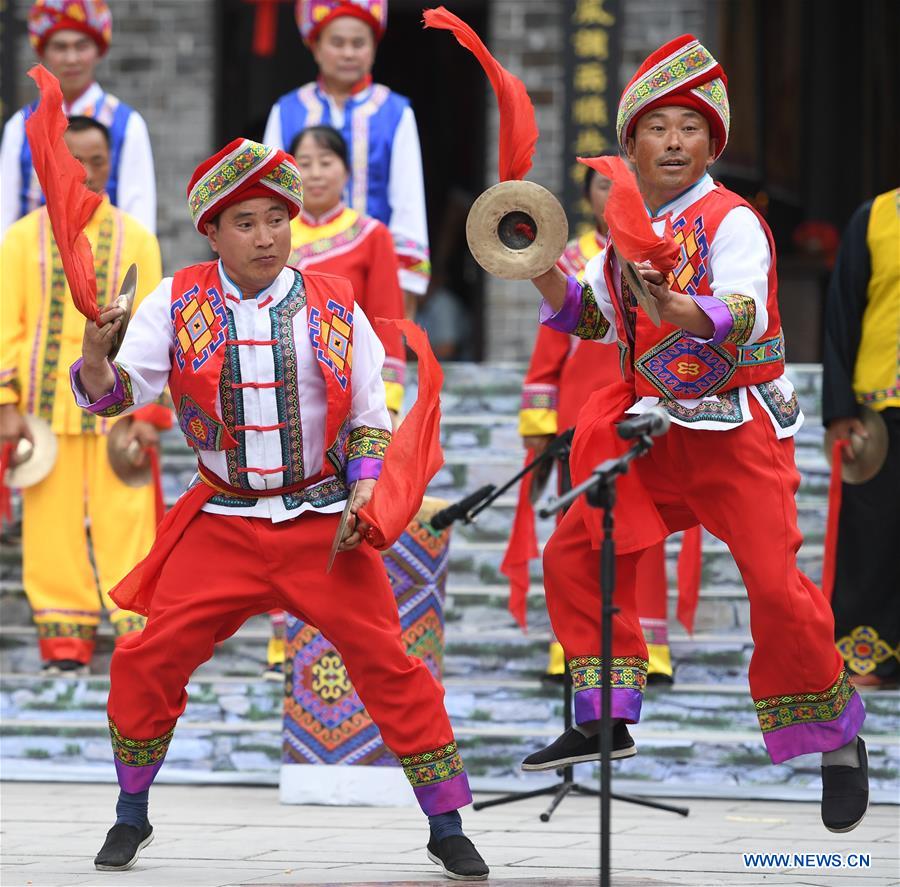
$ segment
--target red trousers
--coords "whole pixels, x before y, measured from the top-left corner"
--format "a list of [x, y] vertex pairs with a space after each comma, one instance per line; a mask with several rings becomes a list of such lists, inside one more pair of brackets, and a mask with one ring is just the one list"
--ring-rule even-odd
[[[864, 716], [862, 704], [846, 677], [841, 656], [834, 646], [832, 612], [820, 591], [797, 567], [796, 554], [801, 542], [794, 497], [799, 485], [792, 439], [778, 440], [768, 417], [751, 394], [752, 421], [726, 431], [703, 431], [675, 425], [656, 442], [649, 454], [634, 462], [627, 478], [619, 482], [615, 515], [617, 544], [615, 602], [621, 611], [613, 619], [612, 714], [633, 723], [639, 719], [642, 691], [646, 681], [647, 648], [639, 625], [636, 602], [637, 561], [643, 551], [669, 534], [699, 524], [728, 545], [744, 580], [751, 607], [751, 630], [755, 646], [749, 670], [750, 688], [768, 750], [776, 763], [799, 754], [836, 749], [856, 736]], [[569, 659], [575, 690], [575, 714], [579, 724], [600, 715], [600, 608], [598, 530], [599, 514], [580, 499], [568, 512], [544, 552], [544, 570], [550, 619]], [[589, 403], [599, 407], [592, 420], [578, 423], [583, 436], [573, 453], [596, 464], [623, 450], [612, 424], [623, 416], [610, 405], [604, 415], [603, 396]], [[606, 403], [621, 405], [623, 398], [605, 397]], [[576, 483], [587, 474], [581, 464]]]
[[187, 704], [186, 686], [194, 670], [213, 655], [215, 644], [232, 636], [249, 617], [278, 608], [318, 628], [340, 653], [353, 684], [389, 748], [397, 755], [424, 811], [430, 814], [456, 809], [472, 800], [443, 701], [444, 691], [423, 662], [406, 654], [395, 600], [380, 554], [365, 544], [351, 551], [338, 553], [330, 575], [324, 572], [340, 516], [311, 514], [276, 524], [264, 519], [224, 516], [200, 512], [190, 523], [163, 566], [143, 632], [124, 641], [113, 653], [108, 711], [120, 786], [132, 793], [148, 787], [162, 763], [176, 722]]

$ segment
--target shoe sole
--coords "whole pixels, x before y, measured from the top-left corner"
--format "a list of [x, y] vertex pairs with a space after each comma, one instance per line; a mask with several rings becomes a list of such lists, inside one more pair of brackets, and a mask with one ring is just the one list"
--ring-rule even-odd
[[486, 880], [489, 876], [489, 872], [482, 875], [462, 875], [451, 871], [444, 866], [443, 861], [427, 849], [426, 851], [428, 859], [441, 867], [445, 875], [450, 879], [464, 881], [481, 881]]
[[[538, 764], [533, 764], [521, 763], [521, 769], [525, 771], [535, 771], [556, 770], [573, 764], [596, 761], [600, 761], [601, 757], [599, 753], [587, 755], [566, 757], [549, 762]], [[611, 754], [611, 760], [622, 759], [635, 756], [637, 752], [636, 746], [631, 746], [630, 748], [613, 750]]]
[[126, 864], [119, 866], [106, 865], [95, 862], [95, 869], [102, 871], [110, 871], [115, 872], [129, 870], [134, 866], [138, 859], [141, 851], [153, 841], [155, 833], [151, 832], [149, 836], [140, 843], [136, 849], [134, 856]]
[[867, 806], [861, 817], [855, 822], [849, 826], [841, 828], [833, 828], [826, 825], [825, 826], [828, 831], [834, 833], [846, 833], [851, 831], [860, 825], [868, 811], [869, 807], [869, 802], [867, 802]]

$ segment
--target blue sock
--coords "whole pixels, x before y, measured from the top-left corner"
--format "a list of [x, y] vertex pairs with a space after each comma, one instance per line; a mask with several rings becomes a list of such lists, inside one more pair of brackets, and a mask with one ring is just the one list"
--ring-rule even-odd
[[116, 807], [116, 824], [126, 824], [140, 830], [148, 820], [149, 788], [141, 792], [130, 794], [121, 789]]
[[463, 836], [461, 817], [457, 809], [448, 812], [428, 817], [432, 837], [436, 842], [450, 836]]

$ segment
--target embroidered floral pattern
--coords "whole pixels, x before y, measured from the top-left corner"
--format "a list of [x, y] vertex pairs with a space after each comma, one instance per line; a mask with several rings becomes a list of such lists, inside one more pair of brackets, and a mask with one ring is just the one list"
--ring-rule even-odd
[[586, 283], [581, 283], [582, 297], [582, 311], [578, 322], [572, 334], [581, 339], [594, 340], [603, 338], [611, 326], [600, 310], [591, 286]]
[[348, 461], [361, 458], [371, 458], [383, 460], [388, 445], [391, 439], [391, 431], [364, 425], [353, 428], [350, 432], [347, 445], [347, 457]]
[[779, 335], [773, 338], [759, 341], [752, 345], [739, 345], [737, 349], [737, 362], [739, 367], [746, 366], [753, 366], [766, 363], [783, 362], [784, 358], [784, 341], [783, 336], [779, 331]]
[[122, 400], [103, 409], [96, 412], [96, 415], [107, 418], [118, 416], [126, 410], [134, 405], [134, 400], [132, 382], [129, 373], [122, 367], [116, 363], [112, 363], [112, 368], [119, 381], [114, 387], [115, 389], [120, 383], [123, 394]]
[[196, 183], [188, 198], [189, 209], [195, 225], [206, 209], [226, 192], [233, 190], [240, 182], [269, 160], [276, 149], [246, 139], [236, 150], [226, 157]]
[[683, 331], [677, 330], [652, 347], [635, 361], [635, 368], [664, 398], [691, 399], [708, 396], [726, 387], [736, 370], [735, 360], [727, 351], [717, 346], [695, 342], [684, 335]]
[[[224, 426], [219, 420], [209, 415], [188, 395], [183, 395], [177, 410], [179, 426], [189, 446], [196, 450], [221, 450], [221, 442]], [[222, 398], [224, 414], [225, 399]]]
[[[648, 660], [635, 657], [614, 657], [611, 661], [611, 688], [616, 689], [633, 689], [643, 692], [647, 679]], [[600, 657], [587, 656], [570, 659], [568, 665], [572, 680], [572, 685], [575, 692], [590, 689], [600, 688], [602, 684], [602, 661]]]
[[281, 497], [285, 508], [291, 510], [307, 504], [314, 508], [322, 508], [347, 499], [347, 486], [341, 478], [333, 477], [311, 488], [305, 489], [296, 493], [286, 494]]
[[676, 400], [666, 398], [660, 400], [660, 405], [674, 418], [686, 423], [695, 423], [705, 421], [711, 421], [727, 423], [738, 425], [743, 421], [743, 415], [740, 403], [740, 395], [738, 389], [733, 389], [727, 392], [703, 400], [694, 407], [688, 407]]
[[[730, 129], [730, 107], [727, 92], [724, 83], [719, 77], [695, 87], [691, 90], [697, 97], [711, 105], [723, 122], [726, 134]], [[720, 152], [722, 146], [719, 146]]]
[[555, 385], [529, 384], [523, 386], [521, 405], [521, 410], [537, 409], [542, 410], [558, 410], [559, 389]]
[[838, 718], [843, 712], [850, 699], [856, 691], [850, 682], [846, 671], [842, 671], [839, 677], [831, 687], [819, 693], [786, 695], [767, 698], [754, 701], [761, 730], [765, 733], [791, 726], [829, 722]]
[[60, 639], [76, 639], [92, 643], [96, 638], [97, 624], [85, 624], [69, 622], [39, 622], [37, 626], [39, 640]]
[[400, 764], [411, 785], [415, 788], [434, 784], [446, 781], [464, 772], [464, 766], [455, 741], [437, 749], [419, 754], [400, 757]]
[[878, 665], [893, 657], [900, 659], [900, 649], [895, 649], [879, 636], [876, 630], [870, 626], [857, 626], [849, 635], [843, 637], [837, 641], [837, 647], [851, 671], [857, 674], [864, 675], [874, 672]]
[[717, 297], [726, 307], [731, 317], [732, 327], [724, 341], [737, 345], [744, 345], [752, 334], [756, 318], [756, 306], [754, 300], [749, 296], [734, 294], [730, 294]]
[[290, 200], [302, 204], [303, 196], [302, 180], [296, 168], [287, 161], [283, 161], [263, 177], [263, 181], [282, 193]]
[[116, 620], [113, 624], [117, 637], [122, 637], [131, 633], [143, 630], [146, 624], [146, 618], [136, 614], [129, 614], [123, 618]]
[[122, 735], [111, 718], [108, 718], [108, 722], [114, 754], [117, 760], [127, 766], [134, 767], [150, 766], [157, 763], [164, 758], [174, 733], [174, 727], [159, 737], [153, 739], [143, 740], [130, 739]]
[[796, 391], [792, 391], [790, 398], [786, 399], [780, 387], [773, 380], [757, 384], [756, 389], [762, 397], [770, 413], [782, 428], [789, 428], [797, 422], [800, 416], [800, 407]]

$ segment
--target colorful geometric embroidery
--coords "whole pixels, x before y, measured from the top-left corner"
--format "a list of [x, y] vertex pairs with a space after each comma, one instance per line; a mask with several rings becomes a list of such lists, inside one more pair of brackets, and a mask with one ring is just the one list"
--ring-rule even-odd
[[[612, 658], [611, 662], [611, 688], [616, 689], [635, 689], [643, 693], [647, 680], [648, 661], [635, 657]], [[572, 680], [572, 685], [575, 692], [602, 687], [602, 661], [600, 657], [587, 656], [570, 659], [568, 665]]]
[[125, 737], [121, 734], [112, 719], [108, 717], [108, 722], [114, 756], [118, 761], [127, 766], [134, 767], [140, 767], [155, 764], [164, 758], [174, 733], [174, 727], [158, 738], [146, 740], [136, 740]]
[[669, 274], [669, 285], [681, 292], [691, 295], [697, 295], [708, 273], [707, 259], [709, 254], [709, 248], [702, 215], [696, 219], [692, 228], [685, 233], [686, 218], [681, 216], [673, 224], [673, 235], [676, 242], [680, 245], [682, 256], [680, 265]]
[[795, 425], [800, 416], [800, 407], [796, 391], [792, 391], [790, 399], [786, 400], [782, 391], [774, 381], [768, 381], [756, 385], [756, 389], [760, 394], [765, 402], [771, 415], [775, 418], [781, 428], [785, 429]]
[[177, 410], [179, 426], [187, 440], [189, 446], [197, 450], [220, 450], [224, 426], [222, 422], [206, 413], [193, 398], [186, 394], [182, 396]]
[[6, 389], [12, 392], [18, 397], [21, 391], [21, 386], [18, 377], [18, 372], [16, 368], [0, 369], [0, 388]]
[[216, 287], [210, 287], [205, 293], [201, 293], [197, 284], [171, 303], [171, 313], [176, 335], [175, 358], [179, 367], [183, 370], [187, 361], [191, 360], [192, 368], [196, 373], [225, 341], [226, 314], [224, 300]]
[[835, 683], [828, 689], [819, 693], [777, 696], [754, 701], [761, 731], [765, 733], [796, 725], [831, 722], [841, 715], [850, 699], [856, 691], [850, 682], [846, 671], [842, 671]]
[[112, 368], [119, 381], [114, 387], [121, 387], [123, 394], [122, 399], [118, 402], [96, 412], [96, 415], [107, 418], [111, 418], [119, 415], [134, 405], [134, 399], [132, 382], [129, 373], [122, 367], [114, 362]]
[[635, 361], [635, 368], [664, 397], [679, 399], [700, 398], [714, 393], [724, 387], [735, 373], [736, 368], [734, 360], [726, 351], [715, 346], [695, 342], [689, 339], [679, 330], [671, 334]]
[[752, 334], [756, 319], [756, 305], [752, 297], [736, 294], [730, 294], [717, 297], [726, 307], [731, 317], [733, 327], [722, 341], [741, 346], [745, 344]]
[[97, 632], [97, 625], [68, 622], [38, 622], [37, 627], [38, 636], [40, 640], [61, 639], [77, 639], [82, 641], [91, 642], [95, 640]]
[[714, 396], [716, 399], [704, 399], [694, 407], [688, 407], [677, 400], [665, 398], [660, 400], [660, 405], [673, 417], [684, 423], [695, 423], [705, 421], [712, 421], [737, 425], [741, 424], [743, 420], [743, 415], [740, 402], [740, 394], [738, 389], [733, 389]]
[[291, 510], [307, 504], [314, 508], [322, 508], [347, 499], [348, 489], [343, 480], [335, 477], [300, 492], [282, 495], [282, 500], [285, 508]]
[[329, 300], [326, 305], [326, 311], [330, 312], [330, 318], [323, 317], [318, 308], [314, 307], [309, 310], [309, 330], [312, 346], [320, 363], [331, 370], [343, 390], [345, 391], [349, 382], [352, 362], [352, 333], [353, 313], [335, 300]]
[[[290, 763], [382, 765], [397, 766], [397, 759], [385, 746], [380, 734], [349, 681], [335, 649], [314, 627], [288, 615], [286, 626], [286, 690], [283, 737], [283, 761]], [[438, 532], [417, 519], [412, 521], [395, 545], [383, 555], [399, 614], [402, 637], [408, 654], [422, 659], [437, 680], [441, 678], [444, 641], [443, 607], [449, 557], [449, 530]]]
[[326, 457], [339, 475], [344, 475], [347, 459], [347, 445], [350, 433], [349, 418], [346, 418], [339, 427], [334, 441], [325, 453]]
[[[898, 385], [870, 392], [856, 393], [857, 402], [864, 404], [876, 404], [881, 403], [890, 399], [900, 398], [900, 385]], [[897, 356], [900, 357], [900, 352]], [[900, 364], [900, 359], [897, 363]]]
[[647, 105], [665, 95], [680, 88], [682, 84], [715, 67], [716, 61], [699, 42], [694, 41], [662, 61], [648, 72], [623, 95], [618, 108], [616, 127], [620, 145], [625, 150], [624, 141], [628, 123]]
[[523, 386], [520, 410], [532, 409], [545, 410], [558, 410], [559, 386], [528, 383]]
[[778, 336], [771, 339], [759, 341], [752, 345], [739, 345], [737, 349], [737, 367], [750, 366], [768, 363], [780, 362], [784, 360], [784, 342], [783, 335], [779, 332]]
[[232, 154], [228, 155], [215, 167], [196, 183], [189, 196], [188, 200], [190, 213], [195, 224], [212, 203], [237, 187], [242, 180], [268, 161], [276, 149], [246, 139]]
[[464, 771], [464, 766], [458, 751], [455, 740], [437, 749], [414, 755], [400, 757], [400, 763], [409, 782], [414, 788], [444, 782], [456, 776]]
[[405, 361], [386, 356], [384, 360], [382, 371], [382, 380], [386, 383], [391, 383], [403, 386], [405, 383], [406, 367]]
[[[46, 420], [51, 422], [56, 389], [66, 295], [67, 282], [60, 255], [55, 241], [51, 235], [49, 239], [51, 260], [50, 267], [50, 295], [47, 319], [47, 327], [43, 358], [39, 366], [40, 384], [37, 415]], [[49, 218], [45, 217], [46, 223], [49, 227]]]
[[[730, 106], [724, 82], [719, 77], [695, 87], [691, 90], [696, 96], [710, 105], [723, 121], [726, 136], [730, 129]], [[717, 146], [720, 152], [725, 146]]]
[[600, 310], [592, 289], [589, 284], [582, 282], [581, 287], [582, 304], [579, 320], [572, 334], [581, 339], [594, 340], [603, 338], [610, 328], [610, 324]]
[[392, 435], [390, 431], [364, 425], [353, 428], [350, 432], [347, 447], [347, 461], [362, 458], [370, 458], [383, 460]]
[[302, 181], [297, 169], [290, 162], [282, 161], [278, 166], [263, 176], [262, 181], [267, 183], [276, 191], [281, 193], [290, 200], [302, 204], [303, 196]]
[[134, 632], [142, 631], [146, 623], [146, 618], [136, 614], [131, 614], [113, 622], [113, 626], [118, 638]]
[[874, 672], [877, 666], [895, 656], [900, 661], [900, 649], [894, 649], [878, 635], [877, 631], [872, 626], [857, 626], [850, 634], [837, 641], [837, 647], [848, 667], [856, 674], [865, 675]]

